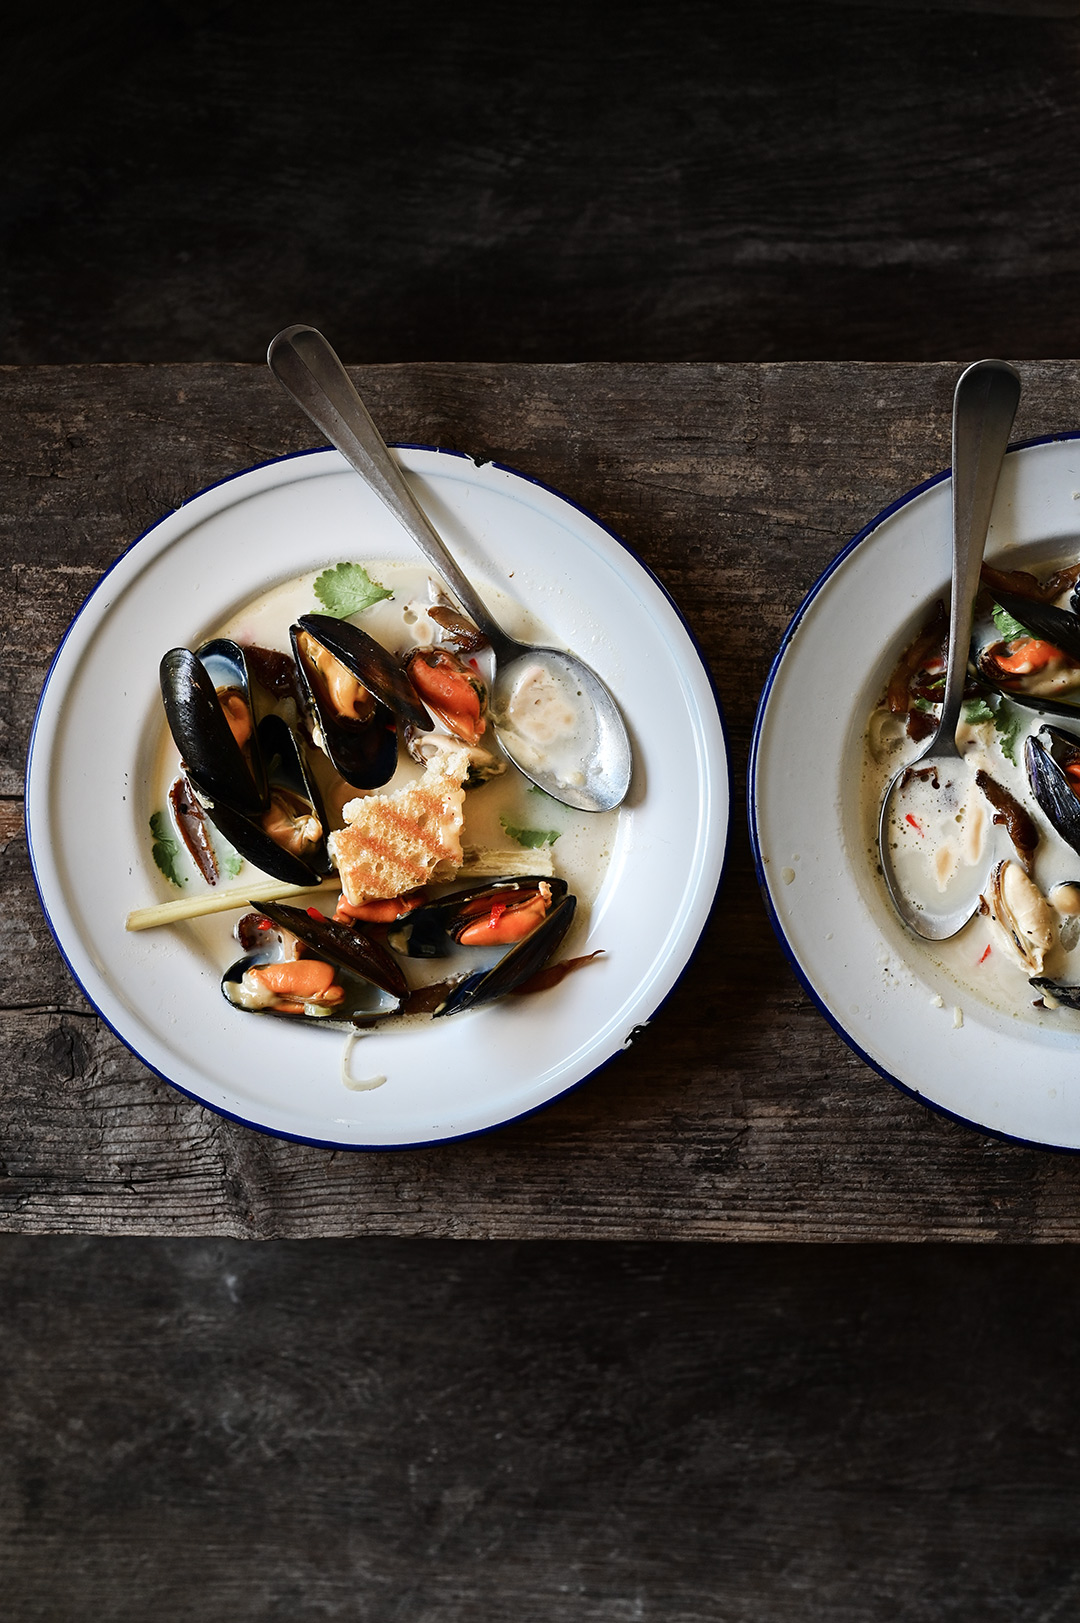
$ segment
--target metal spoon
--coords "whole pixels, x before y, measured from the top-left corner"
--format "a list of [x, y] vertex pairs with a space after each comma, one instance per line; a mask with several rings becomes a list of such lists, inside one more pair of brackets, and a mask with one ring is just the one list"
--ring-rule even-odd
[[495, 716], [503, 716], [514, 687], [535, 670], [550, 680], [559, 696], [578, 717], [573, 765], [570, 770], [555, 760], [545, 761], [542, 748], [503, 719], [495, 721], [501, 747], [523, 774], [555, 799], [584, 811], [606, 811], [619, 805], [628, 791], [632, 766], [630, 741], [616, 702], [603, 682], [588, 666], [569, 652], [519, 643], [502, 630], [462, 574], [415, 499], [332, 347], [316, 329], [298, 324], [281, 331], [270, 343], [267, 359], [270, 369], [319, 429], [385, 503], [450, 587], [462, 608], [489, 640], [499, 669], [492, 695]]
[[940, 898], [899, 875], [895, 854], [905, 839], [905, 795], [913, 784], [922, 784], [922, 798], [954, 792], [960, 804], [967, 793], [956, 736], [968, 663], [975, 600], [995, 493], [1021, 390], [1019, 375], [1003, 361], [985, 360], [968, 367], [958, 380], [954, 396], [952, 474], [953, 512], [953, 564], [949, 640], [942, 712], [936, 731], [919, 756], [899, 770], [887, 789], [879, 819], [879, 846], [881, 867], [893, 904], [906, 925], [926, 940], [943, 940], [955, 935], [974, 914], [988, 875], [975, 865], [949, 880]]

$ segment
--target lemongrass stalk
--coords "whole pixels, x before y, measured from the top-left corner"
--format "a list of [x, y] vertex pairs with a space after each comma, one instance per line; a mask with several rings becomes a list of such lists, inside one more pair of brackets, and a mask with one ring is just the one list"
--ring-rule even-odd
[[337, 878], [309, 886], [298, 886], [274, 880], [255, 881], [246, 887], [226, 890], [209, 890], [205, 893], [135, 910], [128, 914], [125, 926], [128, 931], [139, 931], [215, 913], [246, 908], [264, 901], [283, 901], [296, 896], [341, 889]]
[[[264, 901], [288, 901], [291, 897], [340, 890], [340, 880], [334, 877], [310, 886], [298, 886], [274, 880], [254, 881], [247, 886], [223, 890], [211, 889], [204, 893], [134, 910], [128, 914], [125, 926], [128, 931], [139, 931], [225, 911], [240, 910]], [[469, 879], [512, 877], [519, 875], [550, 875], [554, 869], [551, 849], [507, 851], [483, 847], [465, 847], [463, 866], [454, 877]]]

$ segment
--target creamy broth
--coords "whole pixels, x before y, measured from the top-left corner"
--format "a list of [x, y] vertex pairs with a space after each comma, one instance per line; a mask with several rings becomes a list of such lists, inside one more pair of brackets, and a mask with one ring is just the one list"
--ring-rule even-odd
[[[1052, 827], [1033, 796], [1024, 767], [1024, 742], [1047, 723], [1080, 737], [1080, 705], [1074, 722], [1011, 703], [1007, 715], [1018, 722], [1014, 743], [1003, 748], [1003, 734], [993, 721], [961, 722], [956, 737], [965, 760], [958, 769], [957, 803], [935, 808], [932, 784], [914, 787], [926, 807], [924, 834], [929, 835], [924, 871], [932, 877], [935, 866], [946, 881], [958, 865], [969, 864], [987, 876], [995, 862], [1018, 857], [1005, 828], [994, 823], [994, 810], [973, 780], [980, 769], [1008, 791], [1028, 811], [1040, 835], [1031, 875], [1043, 897], [1052, 897], [1050, 942], [1040, 975], [1061, 984], [1080, 984], [1080, 923], [1071, 894], [1053, 888], [1080, 881], [1080, 857]], [[953, 939], [934, 944], [909, 936], [912, 949], [945, 970], [963, 993], [1034, 1024], [1080, 1034], [1080, 1011], [1054, 1005], [1051, 997], [1029, 983], [1029, 973], [1011, 956], [991, 920], [979, 912]], [[907, 737], [903, 721], [879, 703], [870, 716], [864, 743], [861, 804], [867, 862], [878, 876], [878, 820], [885, 790], [902, 765], [915, 760], [926, 746]], [[980, 648], [1001, 636], [990, 621], [975, 626], [975, 646]], [[919, 831], [906, 835], [906, 849], [899, 852], [901, 861], [919, 862]], [[911, 803], [918, 823], [921, 813], [913, 798]]]
[[[534, 789], [508, 761], [505, 772], [465, 792], [462, 846], [509, 852], [519, 860], [523, 849], [502, 827], [558, 832], [558, 838], [550, 848], [555, 870], [578, 900], [574, 923], [557, 957], [572, 956], [587, 932], [590, 910], [600, 891], [611, 858], [619, 816], [618, 811], [596, 814], [577, 811]], [[431, 643], [437, 629], [425, 616], [424, 608], [444, 599], [426, 566], [379, 560], [364, 561], [370, 576], [394, 594], [351, 619], [395, 655]], [[303, 613], [324, 612], [314, 593], [316, 570], [264, 592], [207, 633], [291, 655], [289, 628]], [[232, 935], [235, 913], [196, 918], [180, 926], [220, 972], [242, 955]], [[481, 967], [506, 951], [461, 950], [450, 959], [401, 961], [412, 986]], [[543, 626], [504, 593], [488, 589], [495, 614], [514, 636], [537, 641], [553, 641]], [[178, 773], [178, 753], [164, 723], [153, 778], [153, 809], [167, 808], [169, 788]], [[375, 792], [387, 795], [422, 776], [422, 769], [400, 746], [395, 775]], [[181, 851], [175, 866], [185, 878], [184, 895], [197, 894], [206, 885], [176, 834]], [[240, 858], [236, 875], [222, 875], [221, 883], [231, 889], [265, 877], [253, 864]], [[320, 752], [309, 748], [309, 759], [324, 791], [335, 776]], [[350, 788], [346, 794], [327, 794], [329, 822], [340, 827], [340, 804], [360, 792]], [[490, 723], [480, 743], [498, 759], [503, 760]], [[493, 673], [490, 649], [476, 655], [482, 673], [489, 681]], [[211, 827], [211, 837], [220, 858], [231, 850], [223, 836]], [[326, 892], [317, 903], [329, 913], [333, 908]], [[543, 872], [547, 850], [538, 851], [538, 871]]]

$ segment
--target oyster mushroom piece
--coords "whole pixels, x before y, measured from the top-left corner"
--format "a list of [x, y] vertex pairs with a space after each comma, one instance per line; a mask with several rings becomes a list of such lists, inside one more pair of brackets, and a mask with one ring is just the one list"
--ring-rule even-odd
[[976, 771], [976, 785], [994, 808], [994, 823], [1005, 826], [1024, 871], [1030, 876], [1035, 853], [1039, 844], [1040, 836], [1032, 818], [1025, 808], [1010, 792], [982, 768]]
[[408, 755], [419, 764], [426, 767], [433, 765], [464, 747], [468, 750], [469, 768], [465, 783], [465, 788], [474, 788], [507, 771], [506, 759], [500, 760], [489, 750], [481, 746], [463, 746], [460, 740], [448, 734], [436, 732], [421, 734], [406, 723], [402, 734]]
[[987, 917], [996, 940], [1005, 953], [1030, 977], [1042, 975], [1045, 955], [1054, 945], [1054, 914], [1046, 898], [1017, 862], [1007, 859], [994, 867], [987, 890], [980, 899], [980, 909]]

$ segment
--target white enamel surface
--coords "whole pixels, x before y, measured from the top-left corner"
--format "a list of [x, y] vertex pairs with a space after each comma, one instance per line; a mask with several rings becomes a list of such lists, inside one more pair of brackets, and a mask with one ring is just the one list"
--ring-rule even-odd
[[[820, 582], [782, 648], [759, 712], [751, 758], [751, 817], [757, 854], [775, 922], [801, 974], [839, 1030], [869, 1061], [901, 1085], [968, 1122], [1041, 1145], [1080, 1149], [1080, 1039], [1074, 1023], [997, 1009], [964, 991], [897, 920], [867, 852], [860, 798], [866, 720], [900, 652], [918, 628], [935, 598], [948, 596], [951, 484], [945, 479], [882, 519]], [[1010, 452], [1005, 461], [986, 556], [1003, 569], [1028, 567], [1080, 551], [1080, 442], [1072, 439]]]
[[725, 736], [709, 681], [682, 620], [656, 582], [621, 544], [569, 502], [509, 470], [444, 453], [409, 448], [398, 453], [425, 507], [469, 576], [502, 588], [532, 609], [558, 639], [594, 666], [615, 694], [629, 722], [636, 754], [635, 776], [587, 936], [573, 951], [606, 948], [606, 957], [552, 991], [405, 1031], [376, 1033], [357, 1043], [350, 1066], [354, 1077], [386, 1076], [386, 1085], [362, 1093], [343, 1087], [339, 1070], [344, 1036], [246, 1016], [228, 1008], [218, 990], [220, 971], [186, 925], [129, 935], [122, 925], [127, 912], [170, 894], [150, 855], [151, 770], [163, 730], [156, 668], [165, 649], [193, 645], [243, 603], [281, 580], [346, 559], [413, 558], [412, 546], [382, 506], [332, 450], [271, 464], [207, 491], [161, 521], [121, 559], [80, 612], [47, 680], [35, 726], [28, 781], [28, 823], [35, 874], [50, 923], [77, 978], [111, 1026], [151, 1067], [208, 1105], [271, 1132], [353, 1148], [434, 1142], [496, 1126], [547, 1103], [610, 1059], [671, 990], [704, 928], [720, 876], [730, 812]]

